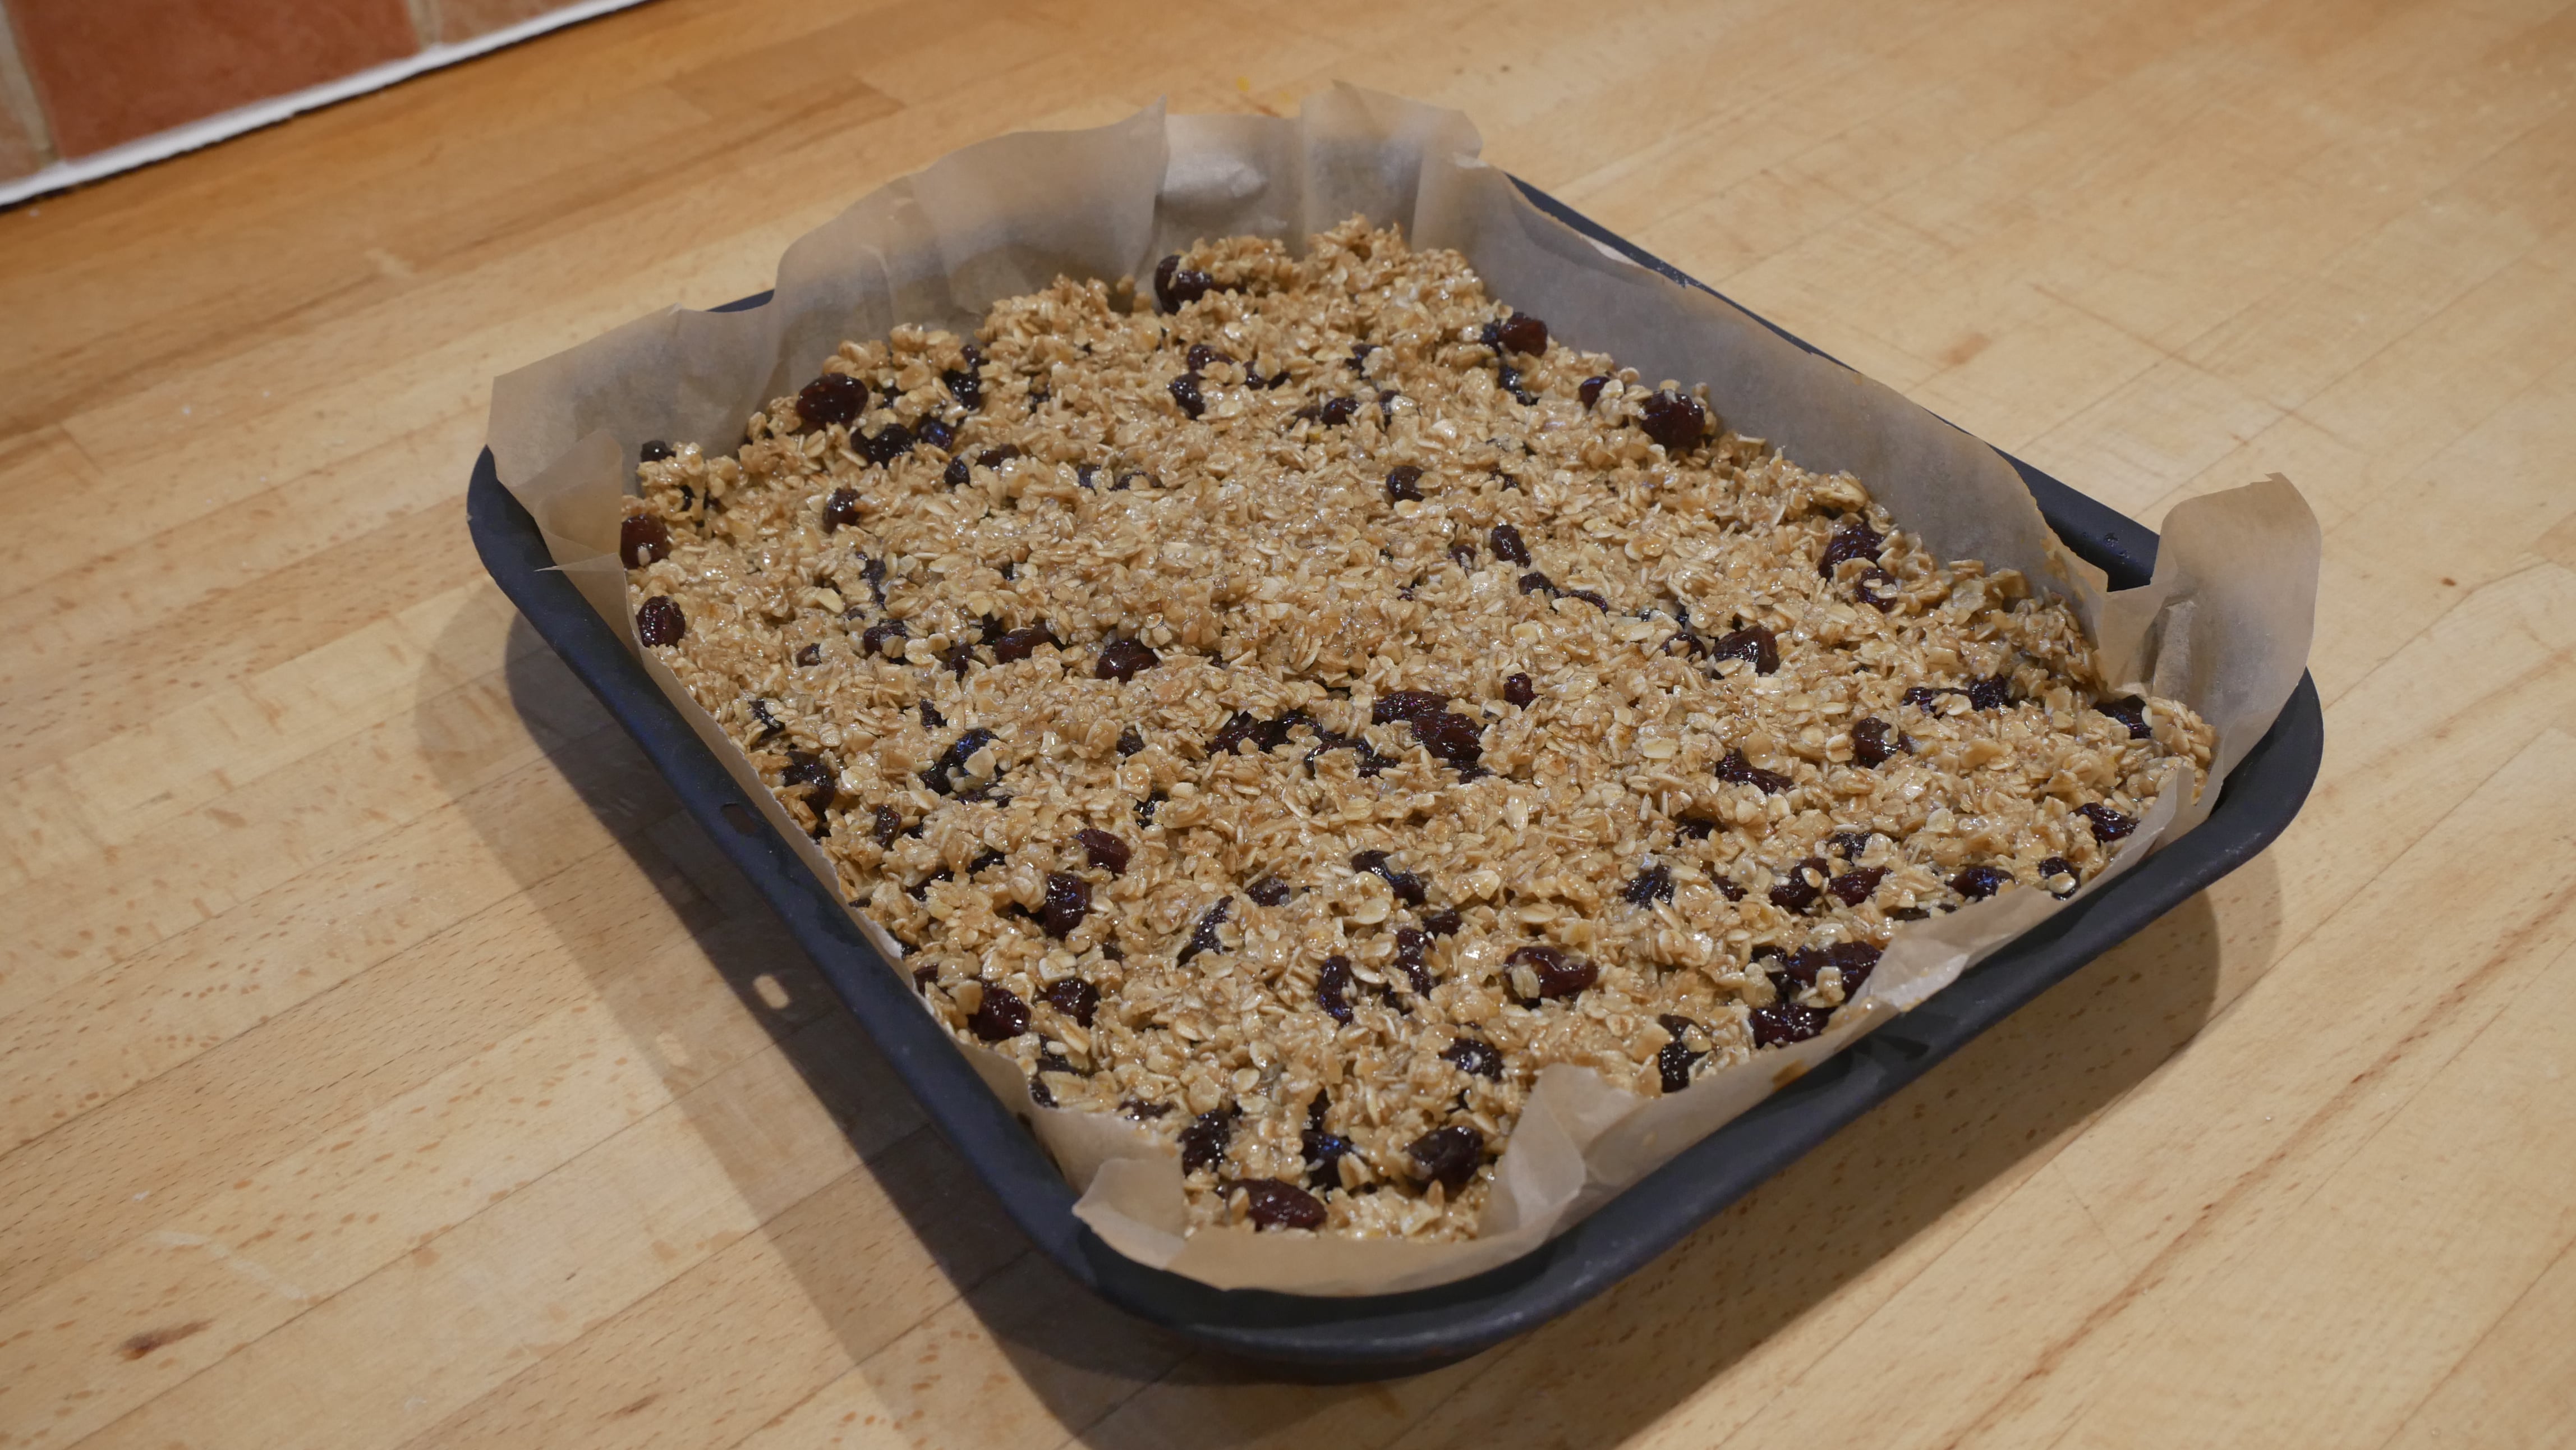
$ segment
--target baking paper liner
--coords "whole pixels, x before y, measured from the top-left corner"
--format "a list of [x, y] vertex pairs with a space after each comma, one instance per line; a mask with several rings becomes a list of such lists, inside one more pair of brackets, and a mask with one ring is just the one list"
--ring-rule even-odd
[[[1479, 155], [1480, 137], [1462, 114], [1347, 86], [1312, 98], [1297, 118], [1165, 115], [1159, 107], [1093, 131], [1013, 134], [968, 148], [874, 192], [788, 249], [769, 303], [733, 314], [667, 309], [497, 380], [488, 439], [500, 476], [541, 527], [554, 560], [639, 656], [664, 693], [837, 898], [837, 872], [663, 663], [636, 647], [615, 541], [638, 447], [648, 439], [697, 442], [711, 455], [730, 452], [747, 416], [811, 378], [842, 340], [881, 337], [902, 322], [973, 333], [991, 302], [1073, 278], [1145, 277], [1159, 257], [1200, 239], [1254, 233], [1292, 246], [1356, 214], [1401, 225], [1414, 247], [1458, 249], [1499, 299], [1547, 319], [1553, 335], [1657, 379], [1706, 384], [1721, 421], [1813, 471], [1848, 471], [1939, 556], [2016, 569], [2066, 599], [2095, 636], [2104, 677], [2187, 702], [2216, 729], [2212, 784], [2187, 800], [2180, 766], [2088, 894], [2206, 815], [2222, 777], [2270, 727], [2306, 667], [2321, 549], [2319, 525], [2295, 489], [2279, 477], [2176, 505], [2167, 518], [2153, 583], [2118, 594], [2056, 540], [2015, 471], [1991, 449], [1875, 382], [1793, 345], [1726, 302], [1644, 270], [1540, 212]], [[959, 1044], [994, 1091], [1023, 1115], [1082, 1196], [1074, 1211], [1120, 1253], [1216, 1286], [1336, 1296], [1393, 1292], [1463, 1279], [1523, 1254], [1771, 1092], [1946, 985], [1975, 962], [2065, 906], [2041, 890], [2016, 890], [1899, 929], [1863, 992], [1818, 1037], [1706, 1075], [1683, 1092], [1645, 1099], [1580, 1066], [1543, 1070], [1502, 1155], [1478, 1238], [1454, 1244], [1215, 1229], [1189, 1234], [1177, 1151], [1124, 1118], [1037, 1107], [1017, 1066], [993, 1050]], [[902, 955], [886, 932], [852, 912], [890, 962]]]

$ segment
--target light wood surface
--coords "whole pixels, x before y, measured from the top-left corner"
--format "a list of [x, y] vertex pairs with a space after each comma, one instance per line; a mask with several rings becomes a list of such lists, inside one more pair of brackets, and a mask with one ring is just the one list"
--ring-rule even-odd
[[[2576, 180], [2576, 11], [2564, 0], [1732, 0], [1716, 5], [1051, 4], [666, 0], [0, 219], [0, 1444], [15, 1446], [1107, 1446], [2566, 1445], [2576, 1439]], [[1180, 109], [1285, 109], [1334, 78], [1464, 107], [1496, 160], [1956, 421], [2151, 524], [2178, 498], [2285, 470], [2329, 530], [2314, 672], [2327, 703], [2327, 764], [2306, 813], [2275, 849], [2081, 973], [1585, 1310], [1467, 1363], [1404, 1382], [1327, 1389], [1257, 1382], [1104, 1310], [1022, 1242], [620, 734], [482, 577], [460, 507], [491, 377], [670, 301], [705, 306], [761, 288], [783, 244], [875, 184], [996, 131], [1102, 123], [1166, 93]]]

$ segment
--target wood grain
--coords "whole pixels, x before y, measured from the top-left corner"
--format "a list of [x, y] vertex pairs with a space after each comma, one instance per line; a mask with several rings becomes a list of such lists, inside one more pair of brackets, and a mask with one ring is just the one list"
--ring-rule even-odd
[[[0, 218], [0, 780], [0, 1446], [1001, 1446], [2552, 1445], [2576, 1439], [2576, 1061], [2576, 489], [2576, 7], [2559, 0], [2010, 0], [1428, 5], [663, 0]], [[761, 288], [782, 245], [867, 188], [996, 131], [1099, 123], [1166, 95], [1181, 109], [1279, 111], [1338, 79], [1466, 108], [1496, 160], [1955, 420], [2151, 523], [2179, 500], [2282, 469], [2328, 527], [2315, 674], [2328, 705], [2324, 776], [2277, 847], [2073, 978], [1592, 1305], [1463, 1365], [1388, 1385], [1268, 1383], [1117, 1317], [1033, 1255], [616, 729], [483, 579], [460, 524], [489, 378], [669, 301], [704, 306]]]

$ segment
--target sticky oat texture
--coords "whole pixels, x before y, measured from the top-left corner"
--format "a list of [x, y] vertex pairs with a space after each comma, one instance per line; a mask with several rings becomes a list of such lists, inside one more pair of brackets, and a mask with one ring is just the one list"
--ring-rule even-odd
[[1198, 1227], [1469, 1238], [1525, 1096], [1544, 1065], [1582, 1063], [1645, 1095], [1821, 1030], [1901, 922], [2001, 891], [2073, 891], [2141, 814], [2163, 761], [2208, 766], [2210, 730], [2173, 701], [2103, 698], [2078, 624], [2016, 574], [1930, 557], [1850, 477], [1814, 475], [1723, 428], [1698, 391], [1650, 385], [1490, 298], [1463, 260], [1353, 221], [1291, 252], [1251, 238], [1200, 245], [1133, 285], [1066, 282], [994, 305], [975, 340], [916, 330], [843, 346], [817, 381], [752, 418], [737, 458], [648, 444], [622, 538], [639, 633], [742, 748], [835, 863], [847, 897], [905, 944], [904, 968], [951, 1031], [1016, 1058], [1040, 1103], [1131, 1116], [1179, 1143]]

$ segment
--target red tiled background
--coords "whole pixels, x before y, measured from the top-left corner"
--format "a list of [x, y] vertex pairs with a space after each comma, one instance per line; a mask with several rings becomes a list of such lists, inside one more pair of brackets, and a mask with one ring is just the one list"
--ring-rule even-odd
[[260, 100], [301, 90], [413, 54], [427, 44], [464, 41], [559, 8], [567, 0], [5, 0], [6, 33], [0, 33], [0, 181], [32, 173], [56, 158], [74, 159]]

